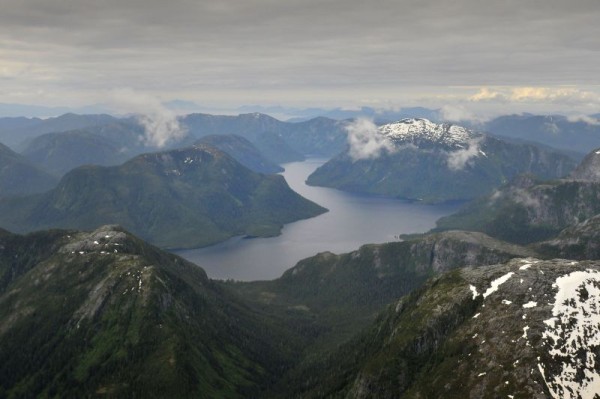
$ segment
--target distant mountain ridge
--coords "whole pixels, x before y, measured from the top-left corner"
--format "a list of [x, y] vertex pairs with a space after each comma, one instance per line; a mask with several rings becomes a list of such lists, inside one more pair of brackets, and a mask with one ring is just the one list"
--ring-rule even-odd
[[43, 192], [52, 188], [57, 184], [58, 180], [53, 176], [40, 169], [24, 157], [16, 153], [6, 146], [0, 143], [0, 198], [4, 197], [24, 195]]
[[[277, 162], [302, 160], [305, 154], [325, 156], [331, 156], [342, 150], [346, 142], [346, 132], [344, 123], [331, 119], [319, 117], [306, 121], [295, 123], [283, 122], [264, 114], [256, 113], [234, 116], [199, 114], [191, 114], [181, 118], [181, 122], [193, 136], [200, 138], [207, 135], [234, 134], [239, 135], [249, 140], [255, 145], [269, 158]], [[290, 154], [286, 159], [281, 159], [281, 150]]]
[[93, 165], [108, 166], [122, 163], [136, 155], [156, 149], [147, 147], [143, 141], [144, 131], [141, 126], [123, 121], [119, 122], [67, 131], [43, 134], [30, 140], [21, 152], [26, 157], [32, 162], [40, 166], [59, 177], [71, 170], [82, 165]]
[[0, 141], [19, 152], [26, 144], [30, 140], [45, 133], [60, 132], [79, 129], [94, 126], [99, 126], [118, 122], [120, 120], [110, 115], [102, 114], [80, 115], [69, 113], [57, 117], [45, 119], [35, 118], [28, 119], [19, 118], [19, 123], [15, 125], [15, 118], [0, 118]]
[[207, 144], [219, 149], [231, 156], [243, 165], [254, 171], [261, 173], [276, 173], [281, 172], [285, 169], [275, 163], [269, 160], [248, 140], [240, 136], [234, 135], [212, 135], [205, 136], [198, 140], [195, 144]]
[[517, 138], [538, 142], [557, 148], [586, 154], [594, 148], [600, 147], [600, 119], [596, 116], [571, 119], [560, 115], [542, 115], [522, 114], [520, 115], [504, 115], [487, 122], [482, 126], [483, 130], [495, 135]]

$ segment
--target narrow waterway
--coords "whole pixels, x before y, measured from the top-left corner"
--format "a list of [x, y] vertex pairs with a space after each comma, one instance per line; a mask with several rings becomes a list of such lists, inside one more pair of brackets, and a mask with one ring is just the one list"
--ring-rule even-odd
[[352, 194], [332, 189], [306, 186], [305, 180], [316, 168], [326, 161], [318, 159], [310, 159], [304, 162], [296, 162], [283, 165], [286, 169], [283, 174], [291, 188], [305, 197], [331, 210], [317, 217], [292, 223], [285, 226], [281, 235], [276, 237], [247, 239], [236, 237], [222, 243], [204, 248], [178, 251], [177, 254], [203, 267], [210, 277], [217, 279], [254, 280], [274, 279], [302, 259], [324, 251], [339, 253], [351, 251], [367, 243], [382, 243], [396, 240], [399, 234], [424, 232], [435, 226], [436, 219], [454, 212], [458, 205], [424, 205], [377, 197]]

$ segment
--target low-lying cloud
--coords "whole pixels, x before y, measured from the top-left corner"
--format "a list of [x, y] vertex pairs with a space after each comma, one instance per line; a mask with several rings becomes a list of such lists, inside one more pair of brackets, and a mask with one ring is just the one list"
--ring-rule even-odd
[[581, 122], [585, 123], [589, 125], [598, 126], [600, 125], [600, 119], [586, 115], [573, 115], [567, 117], [568, 121], [573, 122]]
[[370, 120], [361, 118], [354, 121], [346, 126], [348, 142], [350, 146], [349, 154], [354, 161], [364, 159], [374, 159], [379, 157], [385, 153], [392, 153], [395, 149], [393, 143], [380, 133], [376, 125]]
[[144, 128], [144, 135], [143, 140], [145, 145], [154, 147], [161, 148], [171, 142], [179, 140], [186, 136], [187, 132], [180, 124], [175, 113], [164, 106], [157, 98], [137, 92], [131, 89], [119, 89], [113, 91], [110, 96], [110, 107], [121, 113], [134, 114], [138, 121]]
[[469, 141], [466, 148], [453, 151], [448, 153], [447, 162], [448, 167], [452, 170], [456, 171], [464, 169], [467, 164], [474, 158], [483, 154], [480, 148], [480, 143], [483, 138], [476, 138]]

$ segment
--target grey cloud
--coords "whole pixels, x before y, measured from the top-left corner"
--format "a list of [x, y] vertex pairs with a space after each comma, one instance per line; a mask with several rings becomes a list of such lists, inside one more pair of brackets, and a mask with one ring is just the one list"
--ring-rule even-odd
[[346, 125], [348, 143], [350, 144], [349, 154], [354, 161], [365, 159], [374, 159], [379, 157], [385, 153], [390, 153], [395, 151], [394, 144], [379, 132], [378, 128], [372, 121], [365, 119], [358, 119]]
[[129, 88], [125, 89], [118, 89], [111, 92], [112, 102], [108, 105], [116, 111], [122, 113], [132, 113], [136, 115], [139, 122], [144, 128], [144, 144], [158, 148], [162, 148], [167, 144], [171, 142], [180, 140], [186, 136], [187, 132], [179, 123], [176, 114], [165, 107], [155, 98], [137, 92]]
[[303, 1], [230, 0], [222, 2], [193, 1], [121, 0], [92, 1], [0, 0], [0, 55], [29, 65], [39, 76], [52, 75], [56, 77], [56, 88], [76, 90], [129, 86], [159, 91], [228, 91], [279, 91], [283, 101], [305, 91], [339, 91], [338, 98], [372, 95], [394, 97], [401, 88], [462, 86], [597, 84], [595, 70], [600, 60], [600, 44], [595, 38], [600, 36], [600, 9], [597, 0], [566, 2], [562, 0], [532, 1], [396, 1], [384, 0], [373, 3], [355, 0]]
[[456, 171], [464, 169], [467, 164], [474, 158], [480, 156], [484, 156], [480, 149], [479, 145], [482, 138], [476, 138], [469, 141], [466, 148], [449, 152], [447, 156], [447, 164], [450, 169]]

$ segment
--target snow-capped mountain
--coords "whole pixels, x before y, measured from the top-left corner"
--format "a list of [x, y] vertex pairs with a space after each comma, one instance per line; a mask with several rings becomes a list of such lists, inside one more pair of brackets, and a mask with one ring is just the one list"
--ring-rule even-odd
[[554, 178], [563, 177], [575, 167], [575, 161], [560, 152], [530, 144], [514, 143], [448, 123], [438, 124], [425, 119], [404, 119], [397, 122], [377, 127], [373, 124], [358, 122], [348, 128], [348, 150], [333, 158], [314, 172], [307, 180], [309, 184], [336, 188], [348, 191], [380, 195], [429, 202], [439, 202], [470, 199], [487, 194], [522, 173], [531, 173], [544, 178]]
[[461, 126], [448, 123], [437, 124], [426, 119], [418, 118], [408, 118], [396, 122], [380, 126], [378, 130], [387, 138], [396, 143], [409, 143], [417, 145], [421, 144], [425, 142], [429, 143], [442, 144], [448, 147], [457, 149], [464, 148], [467, 143], [474, 139], [482, 137], [483, 135], [467, 129]]

